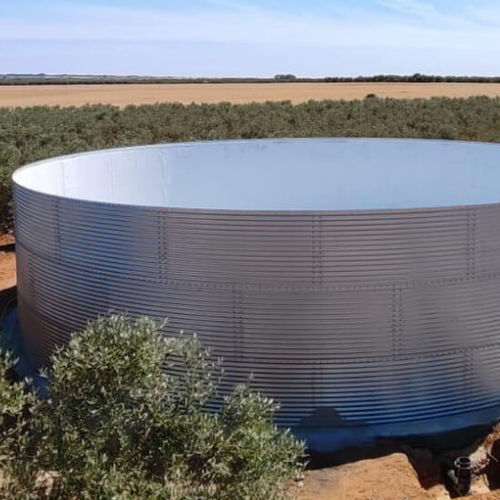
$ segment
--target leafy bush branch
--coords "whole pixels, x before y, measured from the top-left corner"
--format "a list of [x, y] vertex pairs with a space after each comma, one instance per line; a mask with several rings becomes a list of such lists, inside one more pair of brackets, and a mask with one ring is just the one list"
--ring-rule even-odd
[[220, 413], [207, 411], [206, 406], [216, 395], [221, 363], [213, 360], [209, 351], [203, 348], [196, 337], [164, 338], [156, 322], [146, 318], [130, 319], [122, 315], [110, 315], [89, 323], [82, 333], [74, 335], [69, 345], [57, 351], [48, 375], [50, 379], [50, 399], [39, 402], [20, 382], [12, 384], [5, 379], [8, 363], [4, 358], [0, 365], [0, 412], [4, 419], [0, 434], [0, 461], [4, 471], [4, 494], [21, 498], [78, 498], [99, 499], [166, 498], [269, 499], [286, 497], [290, 492], [290, 482], [302, 475], [304, 450], [303, 444], [272, 424], [276, 405], [269, 399], [241, 385], [223, 400]]

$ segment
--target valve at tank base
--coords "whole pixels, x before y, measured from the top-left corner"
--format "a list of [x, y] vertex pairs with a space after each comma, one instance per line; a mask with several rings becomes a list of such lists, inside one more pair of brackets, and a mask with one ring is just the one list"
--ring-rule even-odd
[[453, 468], [448, 471], [448, 477], [451, 481], [451, 485], [460, 496], [468, 495], [471, 485], [472, 472], [471, 461], [469, 457], [462, 456], [456, 459], [453, 464]]

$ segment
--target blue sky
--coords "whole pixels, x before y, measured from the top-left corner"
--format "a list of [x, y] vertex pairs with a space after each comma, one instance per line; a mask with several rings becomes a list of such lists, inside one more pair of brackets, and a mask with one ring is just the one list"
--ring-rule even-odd
[[293, 73], [304, 76], [347, 75], [390, 73], [404, 74], [411, 73], [500, 75], [500, 0], [362, 0], [358, 1], [338, 0], [259, 0], [255, 1], [215, 0], [0, 0], [0, 73], [39, 73], [143, 74], [182, 76], [271, 76], [277, 73]]

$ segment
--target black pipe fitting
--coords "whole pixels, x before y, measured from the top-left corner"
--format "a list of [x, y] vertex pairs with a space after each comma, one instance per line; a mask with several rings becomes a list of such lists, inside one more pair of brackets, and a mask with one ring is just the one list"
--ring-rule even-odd
[[469, 493], [471, 484], [472, 472], [471, 462], [470, 457], [459, 457], [454, 461], [453, 468], [448, 471], [448, 476], [452, 483], [452, 485], [458, 494], [461, 496], [467, 495]]

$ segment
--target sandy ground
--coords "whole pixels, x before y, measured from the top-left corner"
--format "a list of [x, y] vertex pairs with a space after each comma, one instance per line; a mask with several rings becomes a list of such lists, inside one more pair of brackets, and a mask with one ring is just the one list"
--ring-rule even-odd
[[[16, 285], [16, 264], [15, 253], [12, 251], [0, 251], [0, 291], [14, 286]], [[3, 245], [9, 244], [14, 242], [12, 235], [0, 235], [0, 246]]]
[[16, 263], [15, 256], [14, 252], [8, 252], [0, 251], [0, 290], [3, 290], [12, 287], [16, 285]]
[[12, 107], [17, 106], [50, 105], [73, 106], [102, 103], [124, 106], [130, 104], [150, 104], [158, 102], [203, 103], [214, 103], [225, 101], [240, 103], [289, 100], [295, 103], [305, 102], [311, 99], [317, 100], [328, 99], [340, 100], [363, 99], [367, 94], [374, 93], [380, 97], [411, 98], [428, 98], [434, 96], [465, 97], [476, 95], [500, 96], [500, 84], [436, 83], [271, 83], [249, 84], [141, 84], [65, 85], [0, 86], [0, 106]]
[[402, 453], [394, 453], [387, 456], [374, 459], [368, 459], [336, 467], [332, 467], [306, 472], [304, 485], [297, 500], [393, 500], [448, 499], [449, 497], [443, 485], [437, 485], [426, 491], [420, 484], [416, 473], [406, 456]]
[[[443, 485], [431, 477], [428, 485], [424, 488], [419, 480], [417, 473], [404, 453], [394, 453], [382, 457], [362, 460], [344, 465], [306, 472], [304, 484], [296, 500], [450, 500], [450, 494]], [[465, 500], [500, 500], [500, 490], [489, 492], [487, 487], [477, 487], [469, 496], [459, 498]]]
[[[469, 493], [463, 500], [500, 500], [500, 422], [486, 436], [477, 439], [464, 448], [434, 453], [424, 447], [415, 447], [400, 441], [377, 442], [372, 448], [346, 450], [336, 456], [341, 459], [342, 465], [306, 471], [305, 478], [296, 500], [450, 500], [451, 496], [444, 483], [443, 468], [446, 463], [449, 467], [458, 456], [469, 456], [474, 472]], [[455, 441], [453, 436], [441, 437], [451, 447]]]

